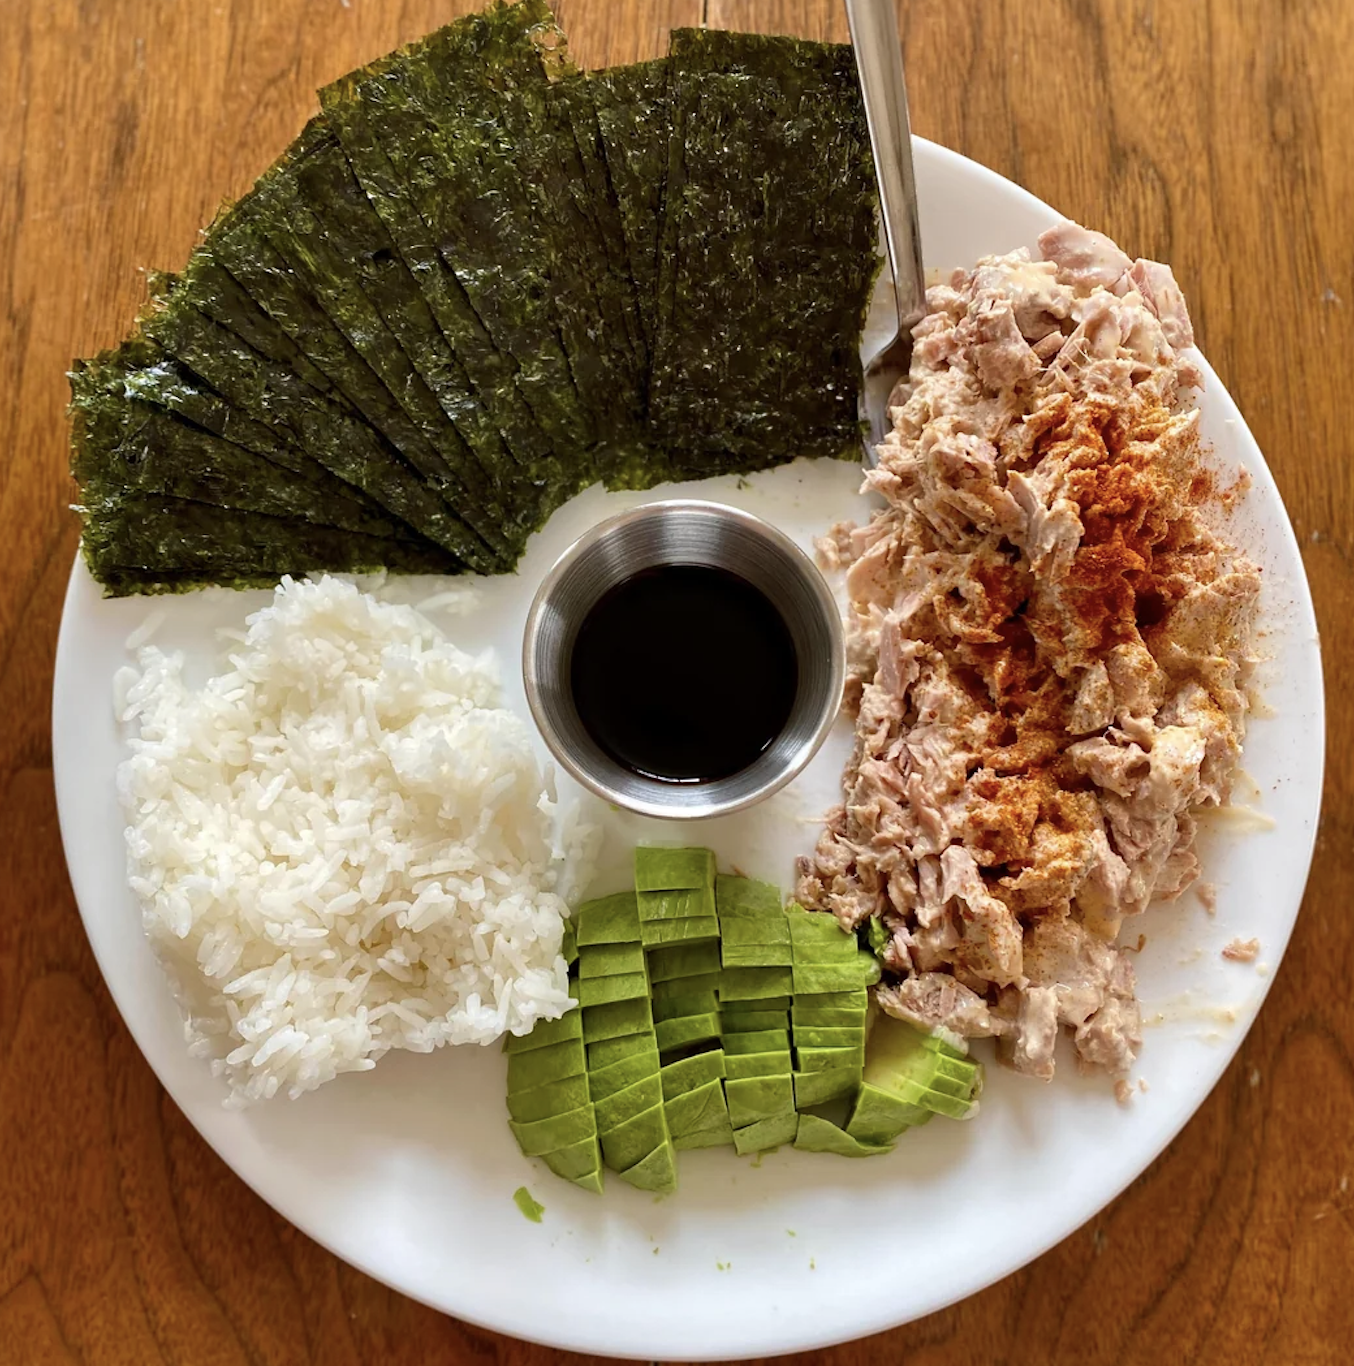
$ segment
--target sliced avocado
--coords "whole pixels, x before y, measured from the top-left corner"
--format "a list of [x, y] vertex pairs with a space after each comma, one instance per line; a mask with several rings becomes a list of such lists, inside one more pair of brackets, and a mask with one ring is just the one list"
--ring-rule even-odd
[[677, 978], [653, 984], [652, 995], [656, 1002], [666, 999], [684, 998], [696, 995], [712, 997], [710, 1009], [716, 1008], [716, 995], [722, 979], [720, 973], [714, 972], [693, 976]]
[[707, 907], [704, 888], [651, 891], [637, 892], [638, 911], [641, 922], [660, 920], [674, 920], [706, 916], [713, 913]]
[[730, 944], [726, 938], [722, 945], [722, 964], [725, 968], [744, 967], [790, 966], [793, 960], [791, 945], [785, 944]]
[[873, 1143], [886, 1143], [897, 1137], [903, 1130], [930, 1121], [931, 1112], [902, 1100], [896, 1095], [865, 1082], [859, 1087], [846, 1128], [848, 1133], [862, 1142]]
[[719, 1016], [715, 1012], [700, 1015], [664, 1020], [657, 1023], [655, 1029], [660, 1054], [705, 1040], [720, 1038]]
[[563, 1114], [588, 1104], [591, 1099], [588, 1078], [584, 1076], [575, 1076], [524, 1091], [508, 1093], [507, 1102], [510, 1118], [519, 1122], [532, 1122]]
[[748, 946], [791, 945], [790, 934], [784, 915], [777, 911], [772, 916], [756, 915], [728, 915], [721, 906], [719, 914], [721, 925], [721, 936], [724, 946]]
[[715, 863], [713, 851], [702, 848], [671, 849], [641, 846], [634, 850], [635, 889], [641, 892], [713, 886], [715, 877]]
[[635, 1058], [646, 1058], [651, 1054], [657, 1067], [657, 1047], [653, 1031], [647, 1028], [628, 1035], [618, 1036], [587, 1044], [587, 1067], [590, 1078], [595, 1078], [600, 1071], [618, 1062]]
[[558, 1043], [523, 1053], [510, 1053], [508, 1061], [508, 1092], [520, 1092], [575, 1076], [582, 1076], [586, 1070], [586, 1059], [582, 1041], [575, 1039], [567, 1039]]
[[719, 1008], [718, 997], [713, 990], [691, 992], [687, 994], [656, 997], [652, 1000], [655, 1022], [717, 1012]]
[[956, 1059], [928, 1044], [928, 1036], [910, 1025], [887, 1016], [880, 1016], [870, 1040], [864, 1078], [867, 1083], [896, 1095], [902, 1101], [954, 1118], [962, 1118], [968, 1113], [981, 1086], [982, 1070], [978, 1066], [968, 1081], [938, 1072], [940, 1058]]
[[596, 1104], [646, 1078], [660, 1076], [660, 1062], [656, 1047], [648, 1039], [649, 1051], [619, 1058], [605, 1065], [589, 1071], [587, 1081], [591, 1100]]
[[722, 1123], [709, 1128], [697, 1131], [689, 1131], [673, 1138], [673, 1147], [677, 1150], [691, 1150], [716, 1147], [729, 1146], [733, 1143], [733, 1129], [726, 1116]]
[[796, 944], [845, 942], [855, 945], [855, 936], [841, 927], [840, 923], [834, 915], [824, 912], [807, 912], [796, 906], [792, 906], [785, 913], [791, 939]]
[[643, 946], [636, 941], [632, 943], [611, 943], [590, 945], [579, 953], [579, 978], [584, 979], [645, 972], [645, 960]]
[[594, 1108], [598, 1133], [604, 1142], [608, 1133], [629, 1120], [663, 1102], [661, 1083], [658, 1072], [641, 1078], [625, 1088], [595, 1101]]
[[584, 1039], [590, 1044], [604, 1039], [615, 1038], [651, 1030], [653, 1023], [650, 1003], [647, 994], [642, 998], [629, 999], [584, 1008]]
[[713, 1081], [722, 1080], [726, 1073], [726, 1059], [722, 1049], [714, 1049], [663, 1065], [661, 1073], [663, 1096], [668, 1100]]
[[509, 1126], [525, 1156], [538, 1156], [582, 1141], [597, 1133], [592, 1105], [588, 1104], [563, 1114], [536, 1121], [524, 1122], [509, 1120]]
[[528, 1034], [507, 1036], [505, 1051], [511, 1054], [522, 1053], [549, 1046], [565, 1040], [582, 1038], [583, 1033], [581, 1012], [575, 1009], [553, 1020], [539, 1020]]
[[839, 935], [838, 940], [830, 942], [825, 940], [796, 941], [792, 946], [795, 966], [802, 967], [853, 965], [863, 956], [875, 961], [872, 955], [863, 955], [853, 936]]
[[[587, 1177], [601, 1171], [601, 1155], [597, 1135], [593, 1134], [577, 1143], [539, 1155], [541, 1159], [552, 1172], [584, 1185]], [[587, 1187], [600, 1192], [601, 1186], [597, 1185]]]
[[597, 944], [637, 942], [641, 936], [636, 897], [632, 891], [618, 893], [582, 904], [575, 913], [577, 943], [580, 947]]
[[749, 1053], [729, 1053], [726, 1057], [726, 1076], [731, 1080], [740, 1080], [749, 1078], [788, 1075], [792, 1069], [792, 1056], [788, 1049]]
[[774, 1011], [781, 1013], [788, 1018], [793, 998], [786, 996], [740, 999], [722, 998], [721, 1008], [727, 1017], [733, 1019], [755, 1013]]
[[813, 1028], [821, 1027], [832, 1028], [865, 1028], [866, 1014], [865, 1009], [818, 1007], [808, 1003], [822, 998], [812, 996], [802, 998], [804, 1004], [796, 1003], [791, 1009], [791, 1020], [797, 1031], [801, 1026]]
[[649, 950], [646, 955], [651, 979], [655, 984], [684, 977], [699, 976], [718, 971], [720, 967], [719, 943], [714, 942], [699, 942]]
[[576, 924], [575, 920], [571, 918], [564, 922], [561, 952], [567, 966], [571, 966], [578, 960], [578, 950]]
[[811, 1010], [852, 1010], [858, 1017], [869, 1010], [869, 994], [866, 987], [862, 986], [848, 990], [806, 993], [793, 1002], [794, 1011]]
[[633, 1166], [619, 1173], [620, 1179], [639, 1189], [664, 1194], [673, 1193], [677, 1187], [677, 1177], [674, 1148], [670, 1141], [656, 1148]]
[[779, 890], [772, 884], [747, 878], [727, 875], [717, 875], [715, 882], [717, 906], [722, 917], [727, 912], [745, 912], [770, 919], [779, 917], [783, 924], [783, 912]]
[[957, 1059], [944, 1054], [935, 1054], [935, 1075], [951, 1078], [973, 1085], [977, 1084], [980, 1064], [970, 1059]]
[[581, 979], [573, 986], [573, 991], [580, 1004], [585, 1010], [610, 1003], [642, 999], [647, 1002], [649, 995], [649, 985], [646, 973], [639, 972]]
[[733, 1008], [747, 1004], [759, 1006], [760, 1002], [745, 1003], [739, 1002], [728, 1002], [722, 1008], [722, 1025], [725, 1034], [757, 1032], [768, 1030], [788, 1030], [790, 1025], [789, 1013], [784, 1010], [738, 1009]]
[[796, 965], [793, 969], [793, 990], [795, 994], [833, 993], [871, 985], [880, 978], [880, 966], [873, 956], [856, 951], [855, 962], [838, 965], [800, 967]]
[[790, 1031], [783, 1029], [763, 1030], [730, 1033], [725, 1042], [725, 1051], [729, 1054], [745, 1054], [776, 1050], [789, 1050], [791, 1043]]
[[795, 1071], [793, 1078], [796, 1107], [803, 1110], [835, 1099], [854, 1096], [861, 1083], [861, 1070], [858, 1066], [804, 1073]]
[[793, 1035], [796, 1047], [823, 1048], [839, 1047], [857, 1049], [865, 1046], [866, 1031], [862, 1022], [858, 1027], [794, 1024]]
[[798, 1071], [813, 1072], [852, 1066], [863, 1070], [865, 1063], [865, 1049], [863, 1044], [852, 1047], [795, 1047]]
[[933, 1052], [956, 1059], [964, 1059], [969, 1056], [967, 1042], [957, 1036], [948, 1037], [939, 1033], [925, 1035], [922, 1046]]
[[719, 927], [717, 918], [712, 915], [672, 920], [643, 921], [641, 939], [646, 948], [703, 940], [717, 940]]
[[740, 1156], [768, 1150], [793, 1142], [798, 1128], [798, 1114], [791, 1109], [788, 1113], [775, 1115], [741, 1128], [734, 1128], [733, 1138], [735, 1149]]
[[599, 1136], [606, 1166], [623, 1173], [656, 1149], [669, 1141], [663, 1105], [661, 1101], [656, 1105], [623, 1123], [608, 1133]]
[[787, 1074], [779, 1077], [764, 1077], [728, 1080], [724, 1083], [731, 1121], [736, 1130], [774, 1115], [794, 1110], [794, 1097], [791, 1076]]
[[826, 1152], [855, 1158], [872, 1156], [892, 1151], [892, 1143], [879, 1144], [862, 1142], [826, 1119], [810, 1114], [800, 1114], [794, 1147], [811, 1152]]
[[792, 969], [783, 967], [754, 968], [750, 967], [740, 967], [725, 970], [722, 976], [720, 990], [722, 999], [736, 1000], [762, 999], [784, 996], [793, 989]]
[[666, 1115], [669, 1131], [675, 1140], [684, 1133], [711, 1129], [728, 1122], [728, 1113], [722, 1082], [717, 1079], [665, 1101]]

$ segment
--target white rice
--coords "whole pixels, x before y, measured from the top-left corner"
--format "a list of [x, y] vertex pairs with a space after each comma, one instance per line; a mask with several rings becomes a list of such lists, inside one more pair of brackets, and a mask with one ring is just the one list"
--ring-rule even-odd
[[461, 652], [413, 609], [379, 602], [347, 582], [327, 577], [315, 583], [283, 580], [271, 605], [251, 616], [231, 649], [228, 669], [194, 692], [182, 680], [183, 657], [147, 645], [114, 682], [119, 718], [128, 725], [131, 756], [119, 768], [131, 885], [141, 900], [145, 930], [174, 979], [191, 1047], [229, 1082], [231, 1107], [312, 1089], [342, 1072], [369, 1069], [391, 1047], [425, 1052], [443, 1044], [486, 1043], [558, 1016], [570, 1006], [561, 944], [567, 897], [587, 880], [599, 832], [560, 813], [522, 720], [500, 707], [493, 660]]

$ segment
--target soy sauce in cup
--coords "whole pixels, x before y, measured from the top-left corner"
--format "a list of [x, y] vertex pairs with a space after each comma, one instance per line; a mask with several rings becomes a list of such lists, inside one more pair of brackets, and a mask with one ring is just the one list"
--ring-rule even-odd
[[749, 768], [781, 734], [792, 711], [798, 687], [798, 667], [792, 635], [779, 611], [758, 588], [733, 571], [711, 565], [674, 563], [643, 569], [606, 591], [581, 622], [572, 652], [570, 685], [580, 721], [601, 749], [619, 764], [640, 776], [672, 783], [705, 783], [725, 778]]

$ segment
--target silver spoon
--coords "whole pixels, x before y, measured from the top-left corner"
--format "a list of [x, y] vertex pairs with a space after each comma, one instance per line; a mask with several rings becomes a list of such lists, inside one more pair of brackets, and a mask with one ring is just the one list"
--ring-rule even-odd
[[844, 0], [872, 145], [889, 267], [895, 289], [897, 331], [892, 339], [866, 363], [860, 398], [860, 417], [867, 426], [866, 450], [868, 463], [875, 463], [874, 446], [889, 433], [888, 399], [897, 382], [909, 372], [912, 349], [911, 329], [925, 313], [925, 287], [905, 80], [894, 0]]

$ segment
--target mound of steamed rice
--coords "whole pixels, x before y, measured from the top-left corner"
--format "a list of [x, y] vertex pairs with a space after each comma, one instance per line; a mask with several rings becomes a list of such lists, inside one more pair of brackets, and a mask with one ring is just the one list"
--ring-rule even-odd
[[413, 609], [380, 602], [346, 582], [326, 577], [318, 582], [282, 581], [271, 605], [249, 617], [229, 656], [229, 667], [197, 691], [184, 685], [182, 657], [146, 645], [116, 680], [118, 714], [128, 728], [131, 756], [119, 768], [131, 886], [142, 902], [144, 929], [175, 982], [191, 1048], [227, 1080], [232, 1106], [313, 1089], [342, 1072], [368, 1070], [390, 1048], [425, 1052], [443, 1044], [486, 1043], [558, 1016], [570, 1006], [561, 946], [568, 891], [585, 880], [597, 832], [563, 818], [536, 760], [526, 725], [501, 707], [492, 659], [461, 652]]

